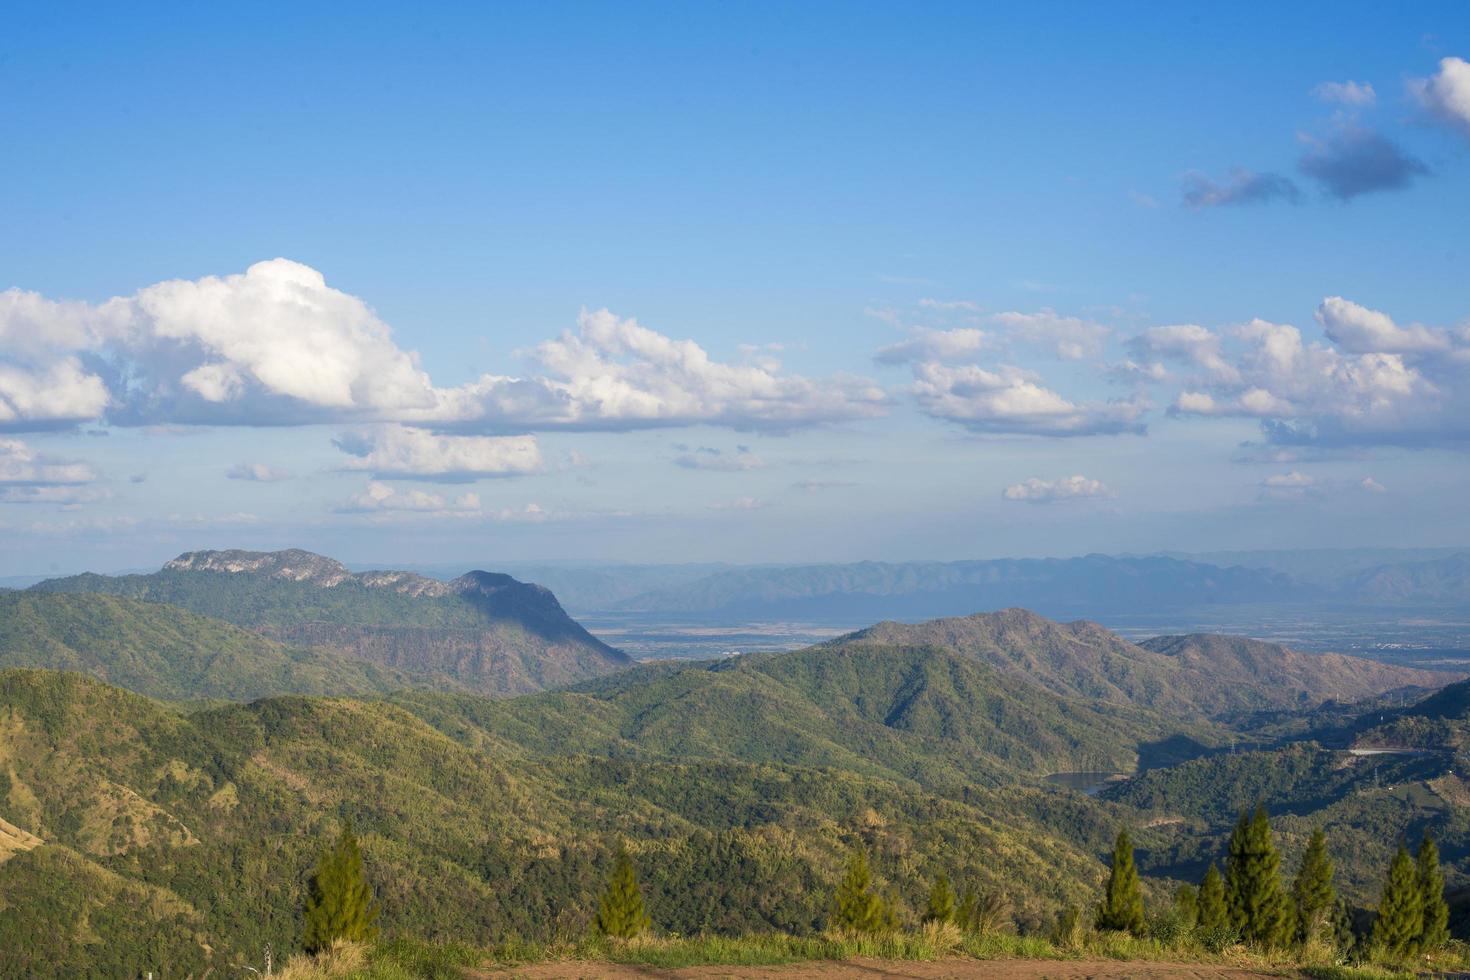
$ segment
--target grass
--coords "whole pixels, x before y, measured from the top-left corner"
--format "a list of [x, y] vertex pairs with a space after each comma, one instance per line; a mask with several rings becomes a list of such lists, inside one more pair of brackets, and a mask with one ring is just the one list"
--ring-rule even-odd
[[[1057, 944], [1044, 937], [1007, 934], [966, 934], [951, 926], [930, 926], [917, 931], [886, 934], [831, 933], [810, 937], [771, 934], [744, 936], [644, 937], [623, 942], [595, 936], [549, 944], [508, 941], [486, 949], [395, 937], [372, 946], [340, 944], [319, 955], [294, 957], [278, 975], [287, 980], [462, 980], [465, 968], [480, 966], [513, 966], [544, 962], [606, 962], [669, 969], [697, 966], [772, 966], [792, 963], [861, 958], [902, 961], [928, 961], [948, 957], [975, 959], [1165, 961], [1223, 964], [1321, 980], [1405, 980], [1415, 973], [1392, 966], [1304, 963], [1290, 952], [1266, 953], [1238, 945], [1214, 954], [1193, 941], [1166, 942], [1116, 933], [1093, 933], [1072, 944]], [[1455, 943], [1431, 965], [1440, 969], [1463, 968], [1470, 959], [1463, 944]]]

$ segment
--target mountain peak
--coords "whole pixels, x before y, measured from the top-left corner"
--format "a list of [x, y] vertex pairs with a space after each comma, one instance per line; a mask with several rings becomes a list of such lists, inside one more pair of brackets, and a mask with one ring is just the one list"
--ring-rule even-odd
[[187, 552], [168, 562], [164, 567], [165, 571], [218, 572], [236, 574], [260, 574], [297, 581], [312, 581], [329, 586], [336, 585], [352, 577], [352, 573], [338, 561], [300, 549], [289, 549], [271, 552], [262, 552], [231, 549]]

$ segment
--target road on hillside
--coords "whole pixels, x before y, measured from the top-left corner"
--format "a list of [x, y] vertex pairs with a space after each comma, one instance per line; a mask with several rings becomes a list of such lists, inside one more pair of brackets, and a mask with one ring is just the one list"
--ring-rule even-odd
[[706, 966], [672, 969], [593, 962], [538, 964], [472, 974], [481, 980], [496, 978], [524, 980], [717, 980], [1143, 980], [1262, 980], [1283, 974], [1217, 965], [1105, 961], [967, 960], [954, 959], [931, 962], [903, 962], [857, 959], [844, 961], [820, 961], [769, 967]]

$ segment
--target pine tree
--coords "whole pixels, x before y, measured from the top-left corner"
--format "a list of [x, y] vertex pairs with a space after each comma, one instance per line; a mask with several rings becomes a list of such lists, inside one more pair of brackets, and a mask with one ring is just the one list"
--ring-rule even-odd
[[1186, 883], [1179, 886], [1175, 893], [1175, 911], [1182, 928], [1188, 931], [1195, 929], [1199, 922], [1199, 890], [1194, 886]]
[[1373, 943], [1387, 956], [1401, 958], [1414, 952], [1423, 929], [1422, 899], [1417, 868], [1407, 849], [1401, 845], [1391, 864], [1383, 889], [1373, 929]]
[[645, 910], [644, 903], [631, 859], [627, 851], [623, 848], [619, 853], [609, 878], [606, 890], [600, 901], [596, 921], [597, 928], [603, 935], [624, 939], [634, 938], [649, 928], [651, 921]]
[[379, 933], [375, 923], [379, 910], [365, 876], [360, 848], [351, 828], [348, 824], [343, 829], [336, 844], [324, 853], [310, 882], [304, 913], [305, 929], [303, 944], [309, 953], [329, 948], [337, 939], [359, 942], [371, 941]]
[[1339, 896], [1334, 904], [1330, 924], [1333, 944], [1340, 953], [1346, 955], [1354, 953], [1360, 945], [1361, 941], [1356, 928], [1352, 911], [1347, 902]]
[[1274, 846], [1267, 815], [1263, 806], [1259, 806], [1252, 817], [1243, 813], [1231, 837], [1226, 867], [1226, 894], [1231, 924], [1246, 941], [1269, 947], [1288, 945], [1292, 937], [1295, 916], [1281, 880], [1279, 855]]
[[1416, 854], [1417, 878], [1419, 886], [1422, 924], [1417, 944], [1418, 951], [1429, 952], [1440, 950], [1448, 941], [1448, 907], [1444, 897], [1444, 879], [1439, 864], [1439, 854], [1435, 844], [1427, 829]]
[[1296, 911], [1298, 936], [1304, 941], [1322, 938], [1336, 899], [1336, 893], [1333, 884], [1334, 869], [1326, 848], [1325, 833], [1318, 827], [1313, 832], [1302, 858], [1292, 889], [1292, 896]]
[[1223, 880], [1215, 864], [1211, 863], [1201, 883], [1198, 900], [1198, 919], [1197, 926], [1200, 932], [1208, 935], [1222, 932], [1230, 927], [1230, 920]]
[[865, 850], [859, 846], [851, 851], [846, 872], [835, 893], [833, 907], [832, 922], [835, 927], [862, 932], [883, 932], [897, 927], [895, 914], [872, 888], [871, 874]]
[[927, 909], [924, 918], [925, 922], [949, 923], [955, 921], [956, 909], [955, 894], [947, 876], [941, 874], [935, 881], [930, 892]]
[[1145, 924], [1143, 900], [1130, 837], [1126, 829], [1120, 829], [1114, 848], [1111, 871], [1104, 898], [1096, 916], [1096, 926], [1100, 929], [1127, 931], [1141, 935]]

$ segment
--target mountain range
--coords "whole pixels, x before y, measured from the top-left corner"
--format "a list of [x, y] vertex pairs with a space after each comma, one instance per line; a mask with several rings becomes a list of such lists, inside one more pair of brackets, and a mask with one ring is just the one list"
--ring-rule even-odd
[[[1434, 826], [1455, 883], [1470, 869], [1470, 789], [1456, 776], [1470, 727], [1470, 684], [1454, 676], [1218, 635], [1166, 636], [1135, 644], [1090, 621], [1059, 623], [1019, 608], [912, 624], [884, 622], [797, 651], [635, 665], [582, 630], [546, 589], [482, 571], [444, 582], [405, 572], [352, 572], [328, 558], [297, 552], [189, 552], [154, 574], [65, 578], [1, 596], [0, 735], [0, 944], [22, 975], [179, 973], [237, 966], [266, 943], [285, 950], [299, 942], [302, 890], [321, 843], [349, 820], [360, 835], [387, 931], [475, 943], [512, 935], [543, 939], [583, 932], [613, 856], [630, 848], [659, 928], [676, 932], [819, 931], [848, 847], [870, 851], [879, 885], [906, 918], [916, 917], [936, 874], [1006, 897], [1021, 928], [1038, 928], [1064, 906], [1094, 902], [1117, 826], [1134, 826], [1140, 866], [1156, 899], [1218, 857], [1238, 807], [1270, 804], [1288, 863], [1318, 822], [1329, 828], [1347, 895], [1369, 902], [1392, 841]], [[1128, 776], [1094, 797], [1052, 785], [1049, 775]], [[1414, 755], [1352, 756], [1352, 748], [1414, 749]], [[471, 643], [495, 656], [457, 656]]]

